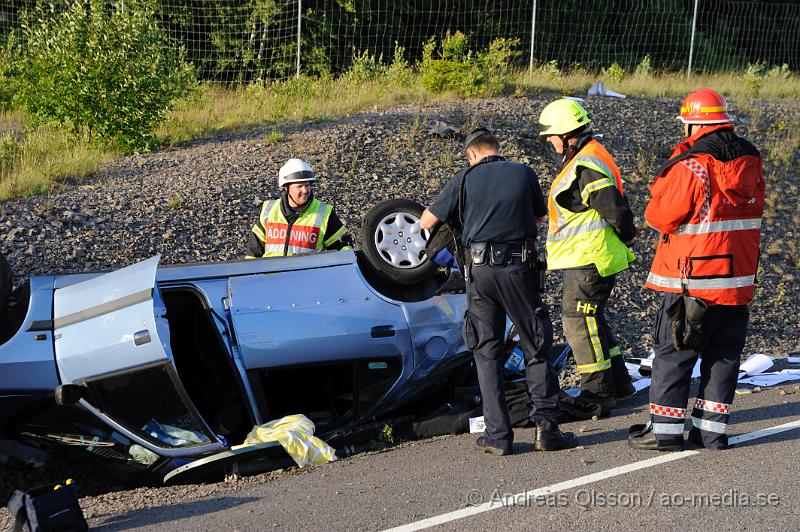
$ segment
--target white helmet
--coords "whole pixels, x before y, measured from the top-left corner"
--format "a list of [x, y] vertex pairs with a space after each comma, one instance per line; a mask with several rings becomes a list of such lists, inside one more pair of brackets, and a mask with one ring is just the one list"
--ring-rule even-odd
[[297, 158], [291, 158], [279, 169], [279, 186], [282, 187], [287, 184], [301, 182], [316, 181], [316, 176], [312, 169], [304, 160]]

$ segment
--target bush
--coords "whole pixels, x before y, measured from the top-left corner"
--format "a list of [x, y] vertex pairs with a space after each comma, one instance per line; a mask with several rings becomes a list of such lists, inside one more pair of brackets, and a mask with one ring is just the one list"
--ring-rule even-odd
[[411, 67], [405, 57], [405, 49], [396, 42], [392, 62], [386, 73], [389, 81], [393, 86], [402, 87], [406, 87], [410, 85], [414, 82], [414, 73]]
[[547, 63], [540, 65], [537, 71], [548, 78], [553, 79], [562, 78], [562, 72], [560, 68], [558, 60], [552, 60]]
[[388, 68], [384, 63], [382, 54], [377, 57], [366, 50], [360, 52], [354, 50], [353, 60], [352, 64], [345, 74], [354, 80], [359, 81], [367, 81], [372, 80], [386, 73]]
[[764, 78], [764, 71], [766, 67], [766, 64], [762, 62], [750, 63], [742, 76], [742, 77], [750, 95], [754, 97], [758, 96], [763, 84]]
[[644, 77], [648, 77], [653, 74], [653, 70], [650, 55], [645, 55], [641, 62], [636, 66], [635, 73], [636, 76]]
[[51, 4], [23, 14], [21, 27], [10, 37], [5, 53], [16, 59], [7, 64], [3, 77], [8, 78], [13, 93], [12, 102], [41, 122], [53, 122], [91, 141], [98, 139], [109, 141], [125, 151], [141, 150], [152, 146], [152, 131], [162, 122], [173, 101], [188, 92], [194, 80], [193, 69], [184, 62], [184, 53], [161, 28], [149, 3], [144, 0], [126, 0], [123, 10], [123, 0], [76, 0], [61, 12]]
[[781, 64], [783, 65], [773, 67], [767, 72], [766, 76], [770, 78], [777, 79], [787, 80], [793, 75], [787, 63]]
[[605, 80], [611, 82], [620, 83], [624, 78], [625, 74], [624, 70], [618, 63], [614, 62], [607, 68], [602, 70], [602, 74]]
[[438, 47], [435, 38], [431, 38], [423, 47], [423, 53], [419, 68], [421, 75], [421, 82], [424, 87], [436, 93], [450, 91], [469, 96], [488, 96], [502, 91], [509, 76], [511, 60], [520, 53], [515, 48], [520, 44], [518, 39], [498, 38], [491, 42], [488, 49], [476, 54], [470, 51], [467, 36], [458, 31], [452, 34], [448, 31]]

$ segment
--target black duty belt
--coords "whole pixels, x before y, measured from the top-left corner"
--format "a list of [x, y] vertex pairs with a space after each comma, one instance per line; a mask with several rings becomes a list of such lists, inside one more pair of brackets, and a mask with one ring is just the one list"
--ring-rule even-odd
[[465, 251], [469, 261], [474, 266], [480, 266], [489, 265], [497, 267], [505, 266], [510, 264], [531, 263], [535, 255], [533, 243], [505, 243], [483, 242], [473, 242]]

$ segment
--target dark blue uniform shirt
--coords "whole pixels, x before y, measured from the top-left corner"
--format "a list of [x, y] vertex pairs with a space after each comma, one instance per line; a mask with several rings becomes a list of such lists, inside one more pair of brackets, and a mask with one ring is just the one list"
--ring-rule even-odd
[[446, 184], [441, 194], [429, 209], [434, 216], [445, 222], [458, 220], [459, 188], [466, 172], [464, 220], [462, 243], [466, 247], [472, 242], [521, 242], [527, 239], [534, 240], [537, 234], [536, 218], [547, 215], [546, 203], [535, 171], [523, 164], [506, 161], [501, 156], [491, 156], [483, 159], [470, 169], [461, 170]]

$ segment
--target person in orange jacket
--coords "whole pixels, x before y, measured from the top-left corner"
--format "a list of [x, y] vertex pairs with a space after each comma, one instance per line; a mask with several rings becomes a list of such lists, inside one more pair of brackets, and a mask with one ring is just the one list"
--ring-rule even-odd
[[684, 123], [685, 140], [678, 144], [650, 187], [652, 198], [644, 212], [648, 225], [660, 233], [658, 246], [645, 286], [664, 293], [653, 333], [655, 354], [650, 392], [650, 422], [630, 427], [628, 442], [633, 448], [677, 451], [682, 448], [691, 374], [699, 354], [702, 353], [700, 389], [691, 414], [690, 442], [711, 449], [728, 447], [727, 429], [749, 317], [747, 304], [753, 299], [757, 271], [765, 186], [760, 153], [750, 142], [736, 135], [725, 99], [712, 89], [702, 88], [688, 95], [682, 103], [679, 119]]

